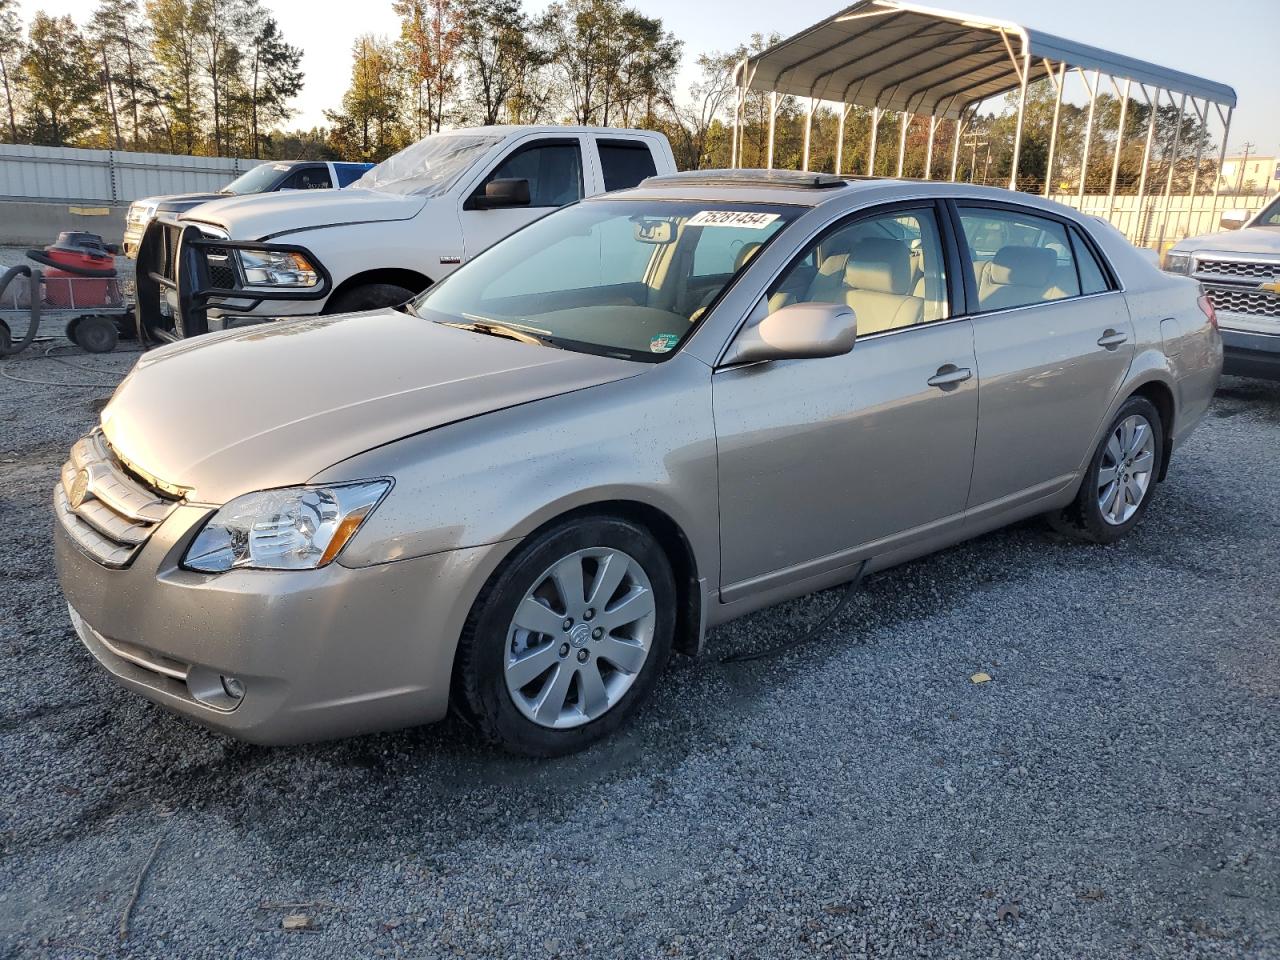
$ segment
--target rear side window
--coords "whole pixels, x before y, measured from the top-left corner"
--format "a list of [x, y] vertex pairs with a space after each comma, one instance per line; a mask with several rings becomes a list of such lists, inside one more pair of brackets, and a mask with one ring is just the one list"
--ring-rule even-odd
[[1057, 221], [1018, 211], [960, 206], [959, 212], [964, 234], [969, 245], [980, 310], [986, 312], [1054, 301], [1081, 295], [1081, 283], [1067, 228]]
[[651, 152], [648, 146], [639, 142], [601, 141], [598, 146], [604, 177], [606, 192], [633, 187], [656, 173], [656, 166]]
[[369, 167], [357, 164], [344, 164], [340, 163], [335, 165], [338, 183], [338, 187], [345, 187], [361, 177]]
[[1082, 294], [1092, 294], [1104, 292], [1110, 289], [1106, 274], [1091, 249], [1077, 230], [1072, 227], [1071, 232], [1072, 247], [1078, 268]]

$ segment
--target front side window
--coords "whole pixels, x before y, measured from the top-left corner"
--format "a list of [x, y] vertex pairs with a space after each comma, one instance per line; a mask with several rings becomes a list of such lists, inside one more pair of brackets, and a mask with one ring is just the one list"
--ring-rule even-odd
[[327, 168], [318, 166], [314, 167], [305, 167], [296, 171], [283, 185], [283, 189], [303, 190], [314, 189], [326, 189], [332, 186]]
[[824, 235], [773, 285], [768, 300], [770, 313], [792, 303], [811, 302], [846, 304], [854, 309], [859, 337], [944, 319], [949, 315], [943, 249], [935, 215], [931, 208], [861, 218]]
[[643, 180], [656, 174], [656, 168], [652, 154], [648, 146], [640, 142], [601, 141], [598, 145], [606, 192], [633, 187]]
[[[645, 361], [656, 361], [674, 352], [753, 256], [793, 220], [800, 208], [753, 203], [717, 204], [698, 201], [593, 200], [551, 214], [490, 248], [412, 302], [412, 310], [427, 319], [489, 331], [499, 329], [558, 347]], [[697, 263], [715, 264], [716, 274], [694, 275]], [[743, 234], [752, 236], [750, 248], [743, 240]]]
[[1080, 276], [1066, 228], [1061, 222], [1021, 212], [992, 208], [959, 206], [959, 213], [963, 231], [969, 246], [980, 311], [985, 312], [1047, 302], [1081, 295]]
[[579, 146], [575, 142], [544, 144], [520, 150], [504, 159], [490, 174], [476, 191], [477, 195], [484, 195], [484, 184], [497, 179], [525, 179], [529, 183], [530, 207], [560, 207], [581, 199], [583, 195], [581, 154]]

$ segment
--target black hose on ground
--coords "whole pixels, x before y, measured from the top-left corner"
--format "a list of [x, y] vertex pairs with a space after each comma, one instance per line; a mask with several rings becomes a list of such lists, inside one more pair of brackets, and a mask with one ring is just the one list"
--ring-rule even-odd
[[62, 263], [52, 258], [43, 250], [30, 249], [26, 251], [26, 255], [29, 259], [46, 266], [80, 276], [104, 279], [113, 279], [117, 277], [118, 273], [114, 266], [104, 269], [98, 269]]
[[0, 343], [0, 355], [13, 355], [25, 350], [35, 339], [40, 322], [41, 308], [41, 272], [25, 264], [20, 264], [9, 268], [0, 277], [0, 298], [3, 298], [4, 292], [15, 277], [20, 275], [29, 278], [30, 296], [30, 317], [29, 326], [25, 336], [19, 342], [8, 344]]

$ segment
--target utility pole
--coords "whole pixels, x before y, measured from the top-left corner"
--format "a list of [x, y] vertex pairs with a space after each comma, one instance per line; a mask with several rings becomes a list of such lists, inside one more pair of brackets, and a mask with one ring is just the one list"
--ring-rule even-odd
[[989, 165], [989, 141], [984, 133], [974, 131], [964, 135], [964, 139], [971, 148], [971, 156], [970, 183], [974, 183], [976, 178], [977, 152], [980, 147], [984, 147], [988, 148], [988, 167]]
[[1250, 151], [1257, 145], [1253, 142], [1245, 142], [1243, 145], [1243, 157], [1240, 163], [1237, 182], [1236, 194], [1242, 193], [1244, 171], [1246, 166]]

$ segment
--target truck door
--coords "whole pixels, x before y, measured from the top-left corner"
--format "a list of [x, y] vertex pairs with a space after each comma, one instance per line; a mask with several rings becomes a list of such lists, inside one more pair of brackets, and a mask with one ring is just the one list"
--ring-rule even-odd
[[[493, 166], [463, 201], [461, 216], [465, 259], [469, 259], [524, 226], [558, 208], [581, 199], [585, 193], [582, 142], [578, 137], [543, 138], [517, 145]], [[528, 181], [530, 199], [528, 205], [484, 208], [485, 185], [496, 179], [522, 179]]]

